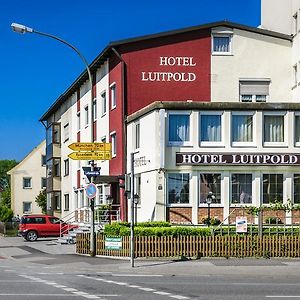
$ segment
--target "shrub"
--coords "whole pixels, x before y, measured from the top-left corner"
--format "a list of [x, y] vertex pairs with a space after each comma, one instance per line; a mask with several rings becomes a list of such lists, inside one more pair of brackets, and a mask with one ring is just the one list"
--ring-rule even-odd
[[210, 218], [206, 217], [208, 218], [202, 218], [201, 222], [202, 222], [203, 224], [216, 226], [222, 223], [221, 222], [219, 219], [215, 218]]
[[267, 225], [268, 224], [283, 224], [283, 223], [280, 218], [276, 217], [269, 217], [265, 219]]

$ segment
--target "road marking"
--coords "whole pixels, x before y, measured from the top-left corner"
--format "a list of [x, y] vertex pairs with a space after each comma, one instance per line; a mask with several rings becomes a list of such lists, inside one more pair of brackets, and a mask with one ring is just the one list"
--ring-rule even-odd
[[76, 290], [78, 289], [68, 287], [63, 285], [59, 285], [58, 283], [54, 282], [47, 281], [40, 278], [23, 274], [22, 275], [18, 275], [26, 278], [33, 280], [31, 281], [40, 282], [54, 287], [59, 288], [67, 292], [71, 292], [73, 294], [61, 294], [64, 296], [70, 296], [68, 297], [75, 296], [79, 296], [91, 299], [100, 299], [105, 300], [105, 298], [101, 298], [96, 295], [89, 294], [85, 292], [81, 291]]
[[155, 274], [151, 274], [153, 275], [149, 274], [112, 274], [113, 277], [163, 277], [163, 275]]
[[[37, 294], [30, 294], [26, 293], [26, 296], [30, 296], [34, 297], [35, 296], [39, 297], [43, 296], [60, 297], [79, 297], [79, 295], [71, 294], [39, 294], [41, 293]], [[18, 294], [14, 293], [16, 294], [0, 293], [0, 296], [23, 296], [24, 298], [24, 293]]]
[[170, 293], [155, 290], [155, 289], [143, 287], [135, 285], [132, 285], [128, 283], [121, 282], [109, 280], [107, 280], [103, 278], [97, 278], [84, 275], [78, 275], [76, 276], [81, 277], [92, 280], [105, 282], [128, 287], [130, 288], [134, 288], [148, 292], [152, 292], [154, 294], [165, 295], [171, 298], [183, 300], [191, 299], [187, 297], [180, 295], [174, 295]]
[[271, 296], [264, 296], [267, 298], [300, 298], [300, 295], [296, 296], [290, 296], [292, 295], [288, 296], [284, 296], [275, 295]]

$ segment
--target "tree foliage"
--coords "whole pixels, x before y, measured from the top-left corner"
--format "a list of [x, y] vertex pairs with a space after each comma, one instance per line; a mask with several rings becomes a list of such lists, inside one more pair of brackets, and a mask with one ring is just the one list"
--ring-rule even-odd
[[[10, 170], [18, 164], [19, 163], [15, 160], [0, 160], [0, 183], [4, 189], [8, 186], [9, 186], [9, 175], [6, 173]], [[8, 184], [7, 185], [7, 186], [4, 185]]]
[[46, 213], [47, 209], [47, 202], [46, 191], [44, 188], [43, 191], [42, 189], [37, 197], [36, 195], [35, 201], [40, 208], [41, 208], [43, 213]]
[[3, 222], [8, 222], [12, 220], [13, 214], [13, 212], [7, 205], [3, 205], [3, 203], [0, 207], [0, 221]]

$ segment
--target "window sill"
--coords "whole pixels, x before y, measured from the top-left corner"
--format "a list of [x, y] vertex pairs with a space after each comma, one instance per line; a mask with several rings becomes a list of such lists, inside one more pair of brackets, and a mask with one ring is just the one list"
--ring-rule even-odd
[[191, 142], [168, 142], [167, 146], [170, 147], [191, 147], [193, 146]]
[[215, 148], [216, 147], [221, 148], [225, 148], [225, 145], [223, 143], [215, 142], [200, 142], [199, 146], [202, 147], [210, 148], [211, 147]]
[[215, 56], [232, 56], [234, 55], [230, 52], [212, 52], [212, 54], [210, 55]]
[[268, 148], [288, 148], [288, 145], [287, 144], [278, 142], [278, 143], [265, 142], [263, 145], [263, 147]]
[[[221, 204], [210, 204], [210, 208], [224, 208], [224, 205], [220, 203]], [[208, 204], [206, 203], [200, 203], [198, 206], [198, 208], [208, 208]]]
[[232, 142], [232, 143], [231, 147], [234, 148], [234, 147], [249, 148], [257, 148], [257, 145], [253, 144], [255, 143], [239, 142]]
[[170, 203], [172, 204], [167, 204], [167, 207], [172, 208], [192, 208], [192, 205], [189, 203]]

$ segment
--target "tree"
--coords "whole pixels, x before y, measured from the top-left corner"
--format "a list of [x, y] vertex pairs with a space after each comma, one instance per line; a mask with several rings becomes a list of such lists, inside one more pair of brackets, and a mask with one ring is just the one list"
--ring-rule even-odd
[[3, 222], [8, 222], [12, 220], [13, 215], [13, 211], [6, 205], [1, 205], [0, 208], [0, 221]]
[[40, 208], [41, 208], [43, 213], [46, 213], [47, 209], [47, 204], [46, 189], [43, 189], [36, 198], [35, 201]]
[[19, 163], [15, 160], [0, 160], [0, 183], [3, 189], [7, 188], [9, 184], [9, 175], [6, 173], [10, 170], [18, 164]]

